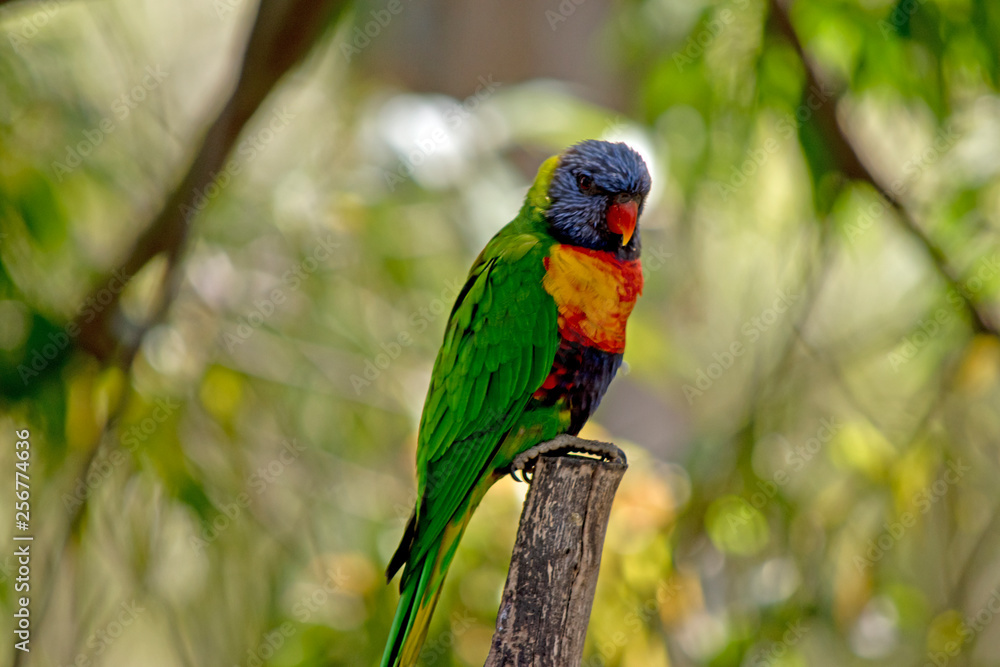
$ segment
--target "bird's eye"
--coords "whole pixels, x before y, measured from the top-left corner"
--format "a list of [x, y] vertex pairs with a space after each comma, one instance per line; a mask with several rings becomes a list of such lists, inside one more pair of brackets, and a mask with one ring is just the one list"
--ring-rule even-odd
[[582, 193], [589, 195], [594, 193], [596, 189], [593, 178], [586, 174], [581, 173], [577, 175], [577, 181], [579, 189]]

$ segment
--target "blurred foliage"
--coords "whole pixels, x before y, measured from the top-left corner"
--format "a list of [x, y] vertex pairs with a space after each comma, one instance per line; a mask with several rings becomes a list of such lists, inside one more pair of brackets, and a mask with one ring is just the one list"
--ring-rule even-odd
[[[247, 124], [225, 170], [203, 194], [165, 318], [153, 321], [131, 363], [103, 363], [80, 349], [73, 324], [102, 309], [101, 291], [121, 289], [113, 273], [185, 171], [197, 143], [227, 94], [254, 6], [242, 2], [11, 2], [0, 8], [0, 425], [0, 463], [13, 470], [15, 429], [30, 429], [34, 559], [32, 665], [372, 665], [381, 652], [398, 594], [381, 576], [413, 504], [415, 428], [445, 318], [468, 266], [489, 237], [513, 215], [540, 159], [586, 137], [626, 140], [648, 157], [656, 187], [642, 223], [647, 287], [630, 323], [627, 364], [586, 433], [624, 446], [631, 462], [612, 514], [584, 665], [986, 665], [1000, 653], [999, 489], [1000, 341], [969, 320], [966, 298], [996, 326], [1000, 276], [1000, 6], [990, 0], [798, 0], [788, 12], [803, 55], [765, 0], [526, 3], [509, 11], [526, 25], [476, 74], [434, 89], [407, 84], [438, 70], [392, 51], [410, 35], [434, 41], [432, 24], [452, 26], [434, 47], [453, 54], [480, 11], [455, 3], [408, 4], [389, 16], [380, 3], [362, 4], [328, 33]], [[447, 583], [423, 656], [427, 665], [479, 665], [486, 655], [525, 488], [506, 479], [493, 490], [473, 519]], [[121, 300], [124, 319], [150, 319], [168, 269], [157, 257], [132, 278]], [[825, 117], [834, 118], [862, 162], [922, 229], [921, 240], [865, 180], [847, 178]], [[15, 562], [0, 555], [4, 633], [10, 638]], [[951, 283], [933, 266], [927, 238], [949, 263]], [[508, 60], [521, 62], [521, 74], [493, 79]], [[597, 54], [603, 70], [571, 66]], [[12, 510], [0, 517], [6, 536], [14, 532]], [[572, 75], [552, 76], [557, 63], [570, 63]], [[517, 50], [545, 56], [523, 64]]]

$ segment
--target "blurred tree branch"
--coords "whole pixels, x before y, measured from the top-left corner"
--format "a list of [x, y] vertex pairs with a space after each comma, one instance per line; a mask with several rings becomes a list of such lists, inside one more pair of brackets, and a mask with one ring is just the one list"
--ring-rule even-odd
[[[194, 215], [186, 212], [195, 209], [194, 204], [225, 163], [244, 127], [283, 76], [307, 55], [328, 26], [347, 4], [346, 0], [261, 0], [249, 38], [235, 89], [207, 131], [186, 174], [172, 192], [157, 215], [137, 239], [123, 263], [100, 280], [90, 296], [95, 299], [119, 275], [124, 274], [126, 283], [154, 257], [164, 254], [168, 267], [155, 315], [142, 324], [127, 323], [120, 309], [120, 299], [124, 289], [118, 290], [111, 301], [89, 323], [81, 317], [76, 322], [80, 332], [76, 347], [92, 354], [105, 364], [115, 363], [128, 368], [146, 330], [165, 314], [180, 282], [178, 266], [188, 239]], [[55, 568], [72, 544], [71, 536], [78, 527], [87, 507], [86, 498], [73, 512], [60, 539], [55, 542], [49, 568]], [[80, 478], [86, 478], [104, 438], [114, 427], [125, 404], [123, 399], [107, 417], [102, 430], [84, 461]], [[45, 588], [34, 616], [39, 627], [44, 621], [54, 587]], [[23, 664], [25, 652], [14, 650], [13, 666]], [[0, 0], [1, 5], [11, 0]]]
[[[997, 327], [961, 287], [960, 277], [944, 252], [921, 226], [912, 213], [892, 191], [883, 185], [861, 159], [851, 139], [836, 119], [836, 104], [824, 104], [816, 112], [816, 120], [831, 155], [840, 170], [846, 177], [869, 184], [894, 208], [895, 218], [906, 232], [924, 249], [935, 270], [948, 286], [960, 296], [975, 332], [1000, 337]], [[967, 602], [967, 594], [973, 574], [972, 564], [989, 544], [1000, 518], [995, 505], [990, 520], [962, 558], [962, 565], [955, 570], [960, 574], [948, 585], [946, 607], [961, 609]], [[808, 90], [822, 84], [822, 75], [808, 56], [791, 22], [785, 0], [770, 0], [774, 24], [778, 32], [788, 40], [802, 61], [807, 78], [805, 86]], [[907, 445], [912, 445], [922, 433], [926, 433], [933, 415], [943, 406], [945, 391], [943, 386], [935, 400], [928, 408], [913, 430]], [[830, 365], [843, 389], [848, 390], [847, 381], [835, 366]], [[952, 378], [959, 370], [953, 366], [947, 374]], [[870, 423], [878, 423], [869, 417]]]
[[[326, 27], [347, 4], [345, 0], [261, 0], [256, 19], [249, 37], [239, 77], [234, 91], [206, 133], [185, 176], [172, 192], [155, 218], [143, 231], [118, 269], [129, 280], [157, 255], [164, 254], [168, 267], [160, 300], [151, 321], [138, 325], [127, 322], [119, 307], [122, 290], [89, 322], [79, 320], [78, 346], [105, 362], [117, 357], [122, 366], [127, 366], [138, 347], [144, 332], [166, 312], [179, 284], [178, 264], [189, 236], [195, 203], [223, 166], [244, 127], [282, 77], [307, 55]], [[95, 296], [114, 278], [112, 272], [96, 283]]]
[[[862, 161], [851, 139], [838, 122], [836, 115], [837, 99], [835, 95], [832, 104], [822, 104], [815, 111], [815, 118], [822, 136], [827, 143], [830, 155], [843, 175], [850, 179], [868, 183], [889, 203], [896, 213], [895, 217], [906, 232], [918, 242], [930, 259], [936, 271], [945, 282], [959, 294], [976, 332], [1000, 337], [1000, 332], [979, 307], [961, 288], [960, 278], [943, 251], [928, 235], [899, 198], [880, 182], [873, 173]], [[772, 18], [778, 33], [787, 39], [798, 55], [803, 64], [807, 79], [804, 88], [826, 90], [824, 78], [806, 52], [795, 30], [788, 13], [787, 0], [770, 0]]]

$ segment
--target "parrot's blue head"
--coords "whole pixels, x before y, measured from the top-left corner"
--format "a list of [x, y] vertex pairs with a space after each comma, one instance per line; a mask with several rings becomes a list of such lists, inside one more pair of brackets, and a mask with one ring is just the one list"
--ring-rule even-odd
[[611, 252], [621, 259], [633, 259], [639, 256], [641, 244], [637, 221], [651, 186], [651, 180], [644, 160], [636, 151], [623, 143], [588, 140], [570, 147], [560, 157], [551, 179], [548, 191], [549, 203], [546, 213], [553, 235], [560, 242], [591, 249]]

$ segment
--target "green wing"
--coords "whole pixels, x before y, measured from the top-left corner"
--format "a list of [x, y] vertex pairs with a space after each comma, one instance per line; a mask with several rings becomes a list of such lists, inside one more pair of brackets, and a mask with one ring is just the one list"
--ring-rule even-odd
[[475, 264], [451, 315], [434, 369], [420, 426], [417, 459], [419, 475], [416, 537], [409, 560], [416, 563], [437, 543], [447, 523], [458, 512], [479, 480], [491, 472], [490, 463], [506, 433], [515, 426], [531, 396], [549, 373], [559, 344], [556, 304], [542, 286], [545, 269], [543, 260], [551, 244], [532, 232], [519, 231], [516, 221], [493, 238]]
[[[493, 238], [476, 261], [451, 314], [431, 378], [418, 438], [418, 503], [386, 571], [388, 579], [406, 563], [400, 586], [401, 595], [383, 654], [381, 667], [413, 667], [417, 662], [447, 570], [476, 503], [494, 479], [493, 475], [516, 451], [558, 431], [561, 423], [543, 410], [524, 415], [529, 400], [551, 369], [559, 344], [556, 304], [541, 284], [546, 271], [544, 260], [555, 241], [545, 232], [544, 212], [548, 204], [547, 190], [559, 157], [550, 158], [542, 165], [518, 217]], [[508, 434], [516, 428], [516, 436], [505, 443]]]

